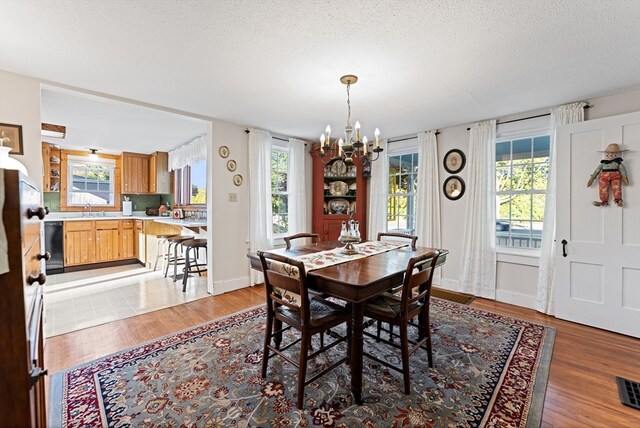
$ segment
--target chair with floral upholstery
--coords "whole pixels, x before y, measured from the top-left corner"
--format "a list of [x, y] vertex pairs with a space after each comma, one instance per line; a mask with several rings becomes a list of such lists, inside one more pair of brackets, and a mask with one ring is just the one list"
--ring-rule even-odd
[[[267, 326], [266, 324], [262, 366], [262, 377], [266, 378], [269, 359], [277, 355], [298, 368], [298, 385], [297, 408], [303, 409], [304, 387], [341, 364], [348, 361], [350, 332], [349, 322], [351, 318], [350, 308], [346, 308], [316, 296], [311, 296], [307, 287], [307, 278], [304, 263], [276, 254], [259, 251], [258, 255], [263, 269], [266, 294]], [[308, 360], [347, 340], [347, 355], [307, 380], [306, 376]], [[324, 332], [343, 323], [347, 326], [347, 334], [343, 336], [333, 333], [334, 341], [325, 347], [321, 345], [317, 351], [309, 354], [310, 343], [313, 335]], [[299, 330], [302, 336], [281, 348], [282, 333], [292, 328]], [[300, 342], [300, 354], [297, 362], [285, 354], [286, 350]], [[282, 329], [282, 323], [288, 325]]]

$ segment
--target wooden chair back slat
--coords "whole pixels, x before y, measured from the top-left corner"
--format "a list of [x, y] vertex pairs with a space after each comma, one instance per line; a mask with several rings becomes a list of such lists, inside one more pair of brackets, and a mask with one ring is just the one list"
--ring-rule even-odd
[[[411, 304], [419, 301], [426, 305], [429, 305], [428, 298], [430, 294], [435, 266], [439, 254], [439, 250], [433, 250], [420, 256], [412, 258], [408, 263], [402, 287], [401, 304], [401, 312], [404, 316], [409, 315], [409, 308]], [[417, 288], [421, 291], [414, 295], [414, 291]]]
[[418, 238], [417, 236], [404, 233], [394, 232], [379, 232], [377, 235], [377, 241], [381, 241], [383, 237], [394, 237], [396, 238], [407, 239], [411, 241], [411, 249], [415, 251], [416, 249], [416, 243]]
[[[310, 324], [309, 299], [306, 281], [306, 272], [303, 263], [277, 254], [260, 251], [258, 253], [263, 269], [268, 307], [273, 307], [275, 301], [276, 305], [281, 304], [295, 311], [300, 311], [300, 319], [303, 324]], [[291, 302], [282, 296], [282, 290], [293, 293], [299, 296], [300, 302]], [[289, 276], [294, 274], [290, 267], [297, 269], [297, 276]], [[289, 275], [273, 269], [284, 269]]]

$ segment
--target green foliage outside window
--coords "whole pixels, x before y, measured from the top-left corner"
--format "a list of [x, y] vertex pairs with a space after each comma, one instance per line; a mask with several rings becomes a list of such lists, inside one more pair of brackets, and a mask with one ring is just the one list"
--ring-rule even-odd
[[274, 235], [279, 234], [286, 234], [289, 230], [289, 214], [288, 204], [289, 200], [288, 189], [288, 157], [289, 155], [287, 151], [274, 149], [271, 154], [271, 190], [272, 212], [272, 231]]

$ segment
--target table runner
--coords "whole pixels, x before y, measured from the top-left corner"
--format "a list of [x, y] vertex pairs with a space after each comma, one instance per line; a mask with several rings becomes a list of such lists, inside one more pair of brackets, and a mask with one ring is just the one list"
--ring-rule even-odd
[[342, 263], [370, 256], [403, 247], [408, 245], [384, 241], [372, 241], [356, 244], [353, 246], [359, 253], [351, 255], [342, 254], [342, 247], [315, 253], [292, 257], [292, 259], [304, 262], [306, 272], [316, 269], [323, 268]]

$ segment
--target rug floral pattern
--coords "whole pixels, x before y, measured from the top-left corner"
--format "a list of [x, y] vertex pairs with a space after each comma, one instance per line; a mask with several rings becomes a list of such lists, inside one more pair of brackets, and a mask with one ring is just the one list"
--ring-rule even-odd
[[[363, 381], [364, 406], [356, 406], [349, 391], [349, 367], [344, 365], [305, 387], [305, 410], [295, 408], [296, 369], [277, 356], [270, 360], [267, 380], [261, 378], [260, 369], [265, 317], [264, 306], [196, 327], [95, 361], [57, 374], [51, 399], [61, 401], [61, 413], [51, 415], [51, 425], [69, 427], [105, 426], [114, 427], [224, 427], [233, 426], [290, 427], [379, 427], [421, 426], [426, 427], [523, 427], [530, 413], [537, 371], [548, 371], [548, 366], [541, 364], [544, 342], [551, 329], [544, 326], [433, 298], [431, 318], [435, 368], [429, 370], [426, 352], [422, 349], [412, 356], [411, 395], [403, 394], [402, 375], [365, 358]], [[365, 348], [400, 364], [399, 353], [385, 345], [366, 340]], [[330, 363], [331, 354], [319, 357], [310, 363], [308, 375]], [[345, 347], [340, 345], [329, 351], [338, 356], [345, 352]], [[297, 355], [298, 347], [291, 350]]]

